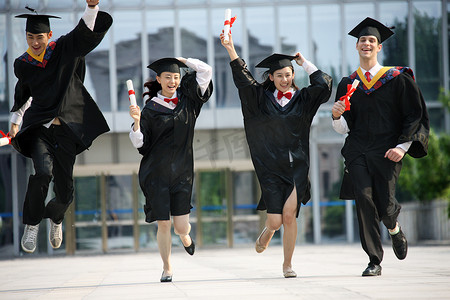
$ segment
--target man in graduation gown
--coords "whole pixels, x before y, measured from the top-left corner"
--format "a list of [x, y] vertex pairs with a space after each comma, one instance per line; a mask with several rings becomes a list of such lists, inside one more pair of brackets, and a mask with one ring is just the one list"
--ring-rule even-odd
[[[50, 41], [52, 34], [49, 23], [49, 18], [59, 18], [54, 16], [39, 15], [33, 10], [33, 14], [24, 14], [16, 17], [27, 19], [26, 28], [26, 38], [29, 49], [14, 61], [14, 69], [17, 80], [10, 133], [13, 145], [17, 151], [33, 160], [35, 174], [30, 176], [23, 208], [23, 221], [25, 228], [21, 243], [23, 250], [30, 253], [35, 251], [37, 235], [40, 221], [44, 218], [50, 218], [51, 224], [49, 239], [53, 248], [59, 248], [62, 241], [62, 223], [65, 212], [73, 199], [73, 167], [76, 155], [88, 148], [97, 136], [110, 130], [101, 112], [83, 84], [85, 73], [85, 56], [100, 43], [112, 23], [112, 18], [108, 13], [98, 11], [98, 0], [86, 0], [87, 6], [84, 14], [75, 29], [55, 41]], [[56, 196], [45, 206], [45, 201], [52, 176], [54, 181], [54, 191]]]
[[[402, 159], [406, 153], [416, 158], [422, 157], [427, 154], [429, 127], [428, 115], [423, 97], [414, 79], [412, 69], [405, 67], [382, 67], [377, 60], [377, 55], [382, 49], [382, 43], [394, 33], [390, 29], [372, 18], [366, 18], [348, 34], [357, 38], [356, 48], [359, 54], [360, 66], [353, 74], [342, 79], [338, 86], [335, 103], [332, 109], [333, 127], [339, 133], [348, 134], [341, 152], [345, 160], [345, 172], [340, 195], [342, 199], [355, 199], [362, 247], [369, 257], [369, 263], [362, 276], [374, 276], [381, 275], [381, 264], [383, 253], [379, 223], [382, 221], [389, 231], [394, 252], [398, 259], [404, 259], [407, 254], [407, 240], [397, 221], [401, 207], [395, 198], [395, 187], [402, 165]], [[353, 93], [351, 86], [354, 80], [360, 80], [359, 84]]]

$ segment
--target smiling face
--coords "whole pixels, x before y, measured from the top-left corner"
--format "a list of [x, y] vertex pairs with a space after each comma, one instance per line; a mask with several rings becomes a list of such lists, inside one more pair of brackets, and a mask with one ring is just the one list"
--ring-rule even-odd
[[26, 40], [29, 47], [34, 55], [38, 56], [46, 49], [50, 39], [51, 39], [52, 35], [52, 31], [48, 32], [50, 33], [39, 33], [35, 34], [28, 32], [26, 32]]
[[291, 67], [284, 67], [284, 68], [276, 70], [273, 74], [269, 74], [269, 77], [271, 81], [273, 81], [276, 88], [277, 89], [283, 93], [288, 91], [291, 87], [293, 82], [294, 76], [294, 75], [293, 71]]
[[378, 52], [380, 52], [382, 48], [382, 44], [379, 43], [377, 38], [371, 35], [367, 36], [360, 36], [356, 44], [356, 48], [358, 52], [361, 59], [370, 61], [371, 60], [376, 60]]
[[157, 81], [161, 84], [162, 88], [162, 92], [161, 93], [164, 97], [168, 97], [169, 98], [173, 96], [177, 89], [180, 83], [181, 77], [179, 73], [166, 72], [162, 72], [159, 76], [156, 76]]

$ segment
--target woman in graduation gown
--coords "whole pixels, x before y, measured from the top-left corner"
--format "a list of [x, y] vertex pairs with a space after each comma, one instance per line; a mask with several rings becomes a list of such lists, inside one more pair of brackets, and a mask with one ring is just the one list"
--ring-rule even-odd
[[[140, 185], [146, 199], [144, 210], [146, 216], [145, 221], [149, 223], [157, 221], [158, 225], [157, 238], [158, 245], [163, 264], [163, 271], [160, 282], [172, 282], [172, 267], [170, 262], [171, 242], [171, 216], [173, 217], [174, 231], [180, 238], [186, 250], [190, 255], [194, 255], [195, 245], [189, 234], [191, 227], [189, 223], [189, 214], [192, 207], [190, 203], [192, 191], [193, 175], [193, 139], [195, 123], [203, 104], [208, 100], [212, 93], [212, 68], [199, 60], [190, 58], [162, 58], [147, 66], [157, 73], [156, 80], [146, 82], [145, 86], [148, 90], [144, 95], [149, 97], [142, 111], [138, 106], [130, 106], [130, 115], [135, 121], [130, 134], [131, 141], [143, 157], [140, 164], [139, 173], [139, 179]], [[180, 68], [191, 68], [196, 72], [188, 73], [181, 79]]]
[[[220, 37], [223, 45], [228, 52], [231, 60], [231, 67], [235, 84], [239, 91], [244, 121], [245, 130], [253, 164], [262, 190], [261, 197], [257, 210], [267, 210], [267, 217], [265, 227], [256, 241], [256, 250], [259, 254], [266, 249], [275, 231], [283, 225], [284, 229], [283, 242], [284, 253], [283, 272], [284, 278], [296, 277], [296, 273], [292, 269], [292, 260], [297, 234], [297, 219], [301, 203], [306, 204], [310, 198], [310, 183], [308, 178], [309, 164], [309, 134], [312, 120], [320, 105], [328, 100], [331, 94], [332, 84], [332, 78], [321, 71], [299, 53], [294, 56], [274, 54], [260, 62], [256, 67], [269, 68], [267, 80], [261, 84], [257, 82], [249, 71], [246, 64], [236, 53], [231, 35], [229, 37], [229, 43], [224, 43], [223, 32]], [[297, 64], [303, 67], [310, 77], [311, 85], [302, 89], [298, 89], [294, 82], [294, 71], [291, 60], [295, 60]]]

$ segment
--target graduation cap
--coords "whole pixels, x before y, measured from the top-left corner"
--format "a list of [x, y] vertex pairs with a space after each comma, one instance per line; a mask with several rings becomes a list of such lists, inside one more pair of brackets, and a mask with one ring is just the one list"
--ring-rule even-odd
[[288, 55], [280, 54], [275, 53], [264, 59], [254, 67], [261, 68], [269, 68], [270, 73], [272, 73], [277, 70], [281, 69], [285, 67], [292, 67], [291, 59], [292, 60], [297, 57]]
[[60, 17], [51, 15], [39, 15], [35, 9], [29, 8], [28, 6], [24, 7], [29, 10], [35, 14], [23, 14], [15, 16], [17, 18], [25, 18], [27, 19], [26, 26], [26, 32], [29, 32], [35, 34], [43, 33], [47, 33], [50, 32], [50, 25], [49, 18], [59, 18], [60, 20]]
[[350, 35], [355, 37], [359, 39], [359, 37], [363, 36], [367, 36], [371, 35], [377, 37], [379, 44], [383, 42], [395, 33], [391, 30], [395, 27], [388, 27], [384, 25], [378, 21], [369, 17], [367, 17], [348, 33]]
[[156, 72], [158, 76], [162, 74], [160, 73], [167, 72], [176, 73], [180, 73], [180, 68], [188, 68], [188, 66], [182, 62], [175, 58], [162, 58], [160, 59], [155, 61], [146, 67], [151, 69]]

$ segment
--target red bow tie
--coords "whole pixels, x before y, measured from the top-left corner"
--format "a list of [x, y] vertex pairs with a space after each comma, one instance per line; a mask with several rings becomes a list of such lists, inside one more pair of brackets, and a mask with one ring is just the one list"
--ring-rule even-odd
[[290, 100], [292, 98], [292, 94], [293, 93], [289, 92], [284, 93], [280, 91], [278, 91], [277, 97], [279, 101], [283, 96]]
[[178, 101], [178, 98], [176, 97], [175, 98], [171, 98], [171, 99], [168, 98], [164, 98], [164, 101], [168, 103], [171, 102], [176, 105], [177, 105]]

